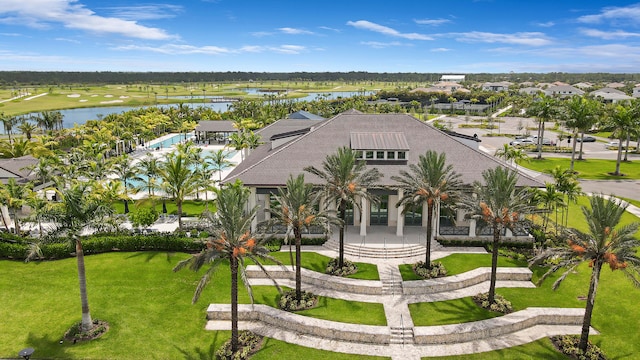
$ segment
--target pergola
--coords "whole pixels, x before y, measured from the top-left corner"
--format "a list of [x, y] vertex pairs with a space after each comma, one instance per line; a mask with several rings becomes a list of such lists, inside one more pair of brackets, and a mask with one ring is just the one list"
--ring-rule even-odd
[[195, 139], [197, 143], [210, 144], [222, 144], [227, 142], [230, 135], [239, 131], [234, 126], [234, 121], [218, 120], [201, 120], [195, 129]]

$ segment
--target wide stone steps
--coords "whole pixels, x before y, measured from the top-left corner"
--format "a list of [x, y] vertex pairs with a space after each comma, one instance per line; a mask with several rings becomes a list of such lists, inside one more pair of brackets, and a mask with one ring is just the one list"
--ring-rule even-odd
[[390, 340], [390, 344], [396, 344], [403, 345], [414, 344], [414, 335], [413, 328], [390, 327], [390, 331], [391, 335]]
[[[425, 245], [408, 244], [404, 246], [360, 246], [349, 244], [344, 244], [344, 254], [353, 258], [371, 258], [384, 259], [403, 258], [421, 256], [425, 256], [426, 250]], [[339, 250], [339, 241], [331, 239], [324, 243], [325, 248], [338, 252]], [[441, 245], [434, 241], [432, 244], [432, 251], [434, 251], [441, 248]]]
[[388, 279], [382, 281], [382, 295], [399, 295], [403, 294], [402, 281], [402, 279], [396, 280], [392, 280]]

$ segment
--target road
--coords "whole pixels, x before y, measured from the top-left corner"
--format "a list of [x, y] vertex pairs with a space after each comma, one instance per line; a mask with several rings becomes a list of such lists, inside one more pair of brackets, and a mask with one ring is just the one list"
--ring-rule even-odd
[[[484, 151], [493, 155], [497, 149], [513, 140], [513, 135], [519, 134], [526, 135], [536, 135], [537, 124], [532, 118], [504, 117], [498, 118], [504, 122], [494, 123], [500, 128], [492, 130], [487, 130], [475, 128], [462, 128], [457, 125], [478, 123], [481, 118], [486, 121], [487, 117], [468, 116], [450, 117], [444, 116], [438, 120], [452, 131], [472, 136], [476, 133], [482, 141], [479, 147]], [[611, 180], [607, 181], [589, 180], [580, 180], [583, 191], [590, 193], [599, 193], [632, 199], [640, 201], [640, 180]], [[616, 150], [608, 150], [603, 145], [611, 139], [603, 138], [598, 138], [597, 142], [583, 144], [583, 157], [587, 159], [608, 159], [615, 160], [617, 155]], [[551, 129], [546, 129], [544, 137], [556, 142], [560, 146], [571, 146], [565, 138], [561, 143], [558, 139], [558, 132]], [[553, 181], [548, 175], [531, 172], [542, 181]], [[570, 154], [557, 154], [543, 153], [543, 157], [570, 157]], [[629, 160], [634, 161], [640, 160], [640, 154], [631, 153], [627, 154]], [[491, 132], [494, 136], [486, 136]], [[554, 123], [547, 123], [548, 127]], [[580, 143], [577, 144], [579, 150]], [[529, 154], [533, 157], [537, 155]]]

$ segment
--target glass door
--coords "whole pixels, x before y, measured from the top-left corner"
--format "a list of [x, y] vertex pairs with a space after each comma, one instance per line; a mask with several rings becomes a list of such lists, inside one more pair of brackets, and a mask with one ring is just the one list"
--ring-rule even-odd
[[383, 195], [379, 197], [379, 203], [372, 203], [370, 209], [370, 225], [388, 225], [388, 195]]

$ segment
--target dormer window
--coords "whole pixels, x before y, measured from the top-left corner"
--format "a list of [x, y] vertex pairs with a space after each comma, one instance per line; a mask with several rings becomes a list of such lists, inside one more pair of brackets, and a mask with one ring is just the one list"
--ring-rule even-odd
[[351, 147], [356, 153], [357, 159], [364, 159], [368, 161], [377, 161], [406, 162], [408, 158], [409, 145], [403, 133], [393, 132], [374, 133], [376, 132], [352, 132], [350, 135], [351, 143]]

